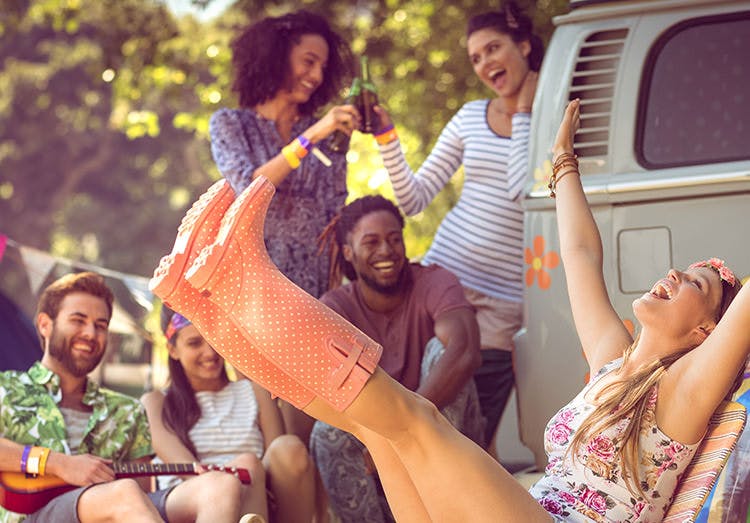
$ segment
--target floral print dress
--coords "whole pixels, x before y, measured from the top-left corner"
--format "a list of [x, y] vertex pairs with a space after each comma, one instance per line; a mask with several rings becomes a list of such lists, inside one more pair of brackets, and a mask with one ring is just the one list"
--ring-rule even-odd
[[560, 410], [548, 423], [545, 432], [545, 449], [549, 459], [544, 476], [529, 491], [553, 517], [556, 522], [661, 522], [669, 506], [680, 476], [690, 462], [699, 444], [687, 445], [675, 441], [661, 431], [656, 424], [655, 409], [658, 385], [651, 388], [649, 405], [643, 418], [639, 442], [641, 451], [639, 481], [647, 497], [634, 496], [627, 488], [617, 456], [619, 436], [627, 424], [626, 420], [591, 439], [575, 461], [566, 453], [576, 431], [595, 408], [584, 396], [600, 378], [623, 364], [621, 358], [605, 365], [595, 378], [567, 405]]
[[[279, 186], [266, 214], [265, 241], [269, 255], [280, 271], [296, 284], [316, 298], [328, 290], [329, 262], [327, 254], [318, 255], [317, 239], [327, 224], [344, 204], [347, 196], [346, 178], [347, 170], [345, 154], [334, 152], [328, 148], [328, 139], [315, 145], [333, 162], [329, 168], [311, 153], [302, 159], [299, 167], [291, 172]], [[219, 170], [238, 194], [250, 185], [254, 171], [277, 155], [286, 144], [279, 135], [274, 122], [263, 117], [250, 108], [236, 109], [221, 109], [212, 115], [209, 125], [212, 155]], [[311, 116], [304, 116], [292, 125], [292, 136], [296, 137], [317, 121]]]

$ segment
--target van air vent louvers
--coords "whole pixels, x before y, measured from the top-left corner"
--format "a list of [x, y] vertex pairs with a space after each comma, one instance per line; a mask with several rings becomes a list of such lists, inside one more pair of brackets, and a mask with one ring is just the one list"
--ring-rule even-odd
[[575, 150], [580, 157], [602, 157], [607, 156], [610, 119], [618, 66], [628, 31], [627, 29], [620, 29], [596, 32], [587, 37], [581, 47], [573, 76], [569, 93], [569, 100], [577, 98], [581, 99], [581, 126], [575, 138]]

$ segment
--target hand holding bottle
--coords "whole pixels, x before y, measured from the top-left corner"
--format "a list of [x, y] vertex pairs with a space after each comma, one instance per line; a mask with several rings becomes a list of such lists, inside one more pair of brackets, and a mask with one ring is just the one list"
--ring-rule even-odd
[[311, 142], [316, 143], [324, 139], [333, 134], [335, 136], [342, 134], [348, 138], [354, 129], [358, 129], [362, 124], [360, 113], [356, 106], [351, 104], [333, 106], [324, 116], [303, 133]]
[[378, 133], [382, 129], [388, 128], [393, 125], [393, 121], [390, 116], [388, 112], [380, 105], [375, 105], [373, 108], [374, 113], [377, 115], [378, 122], [379, 124], [378, 128], [374, 129], [374, 133]]

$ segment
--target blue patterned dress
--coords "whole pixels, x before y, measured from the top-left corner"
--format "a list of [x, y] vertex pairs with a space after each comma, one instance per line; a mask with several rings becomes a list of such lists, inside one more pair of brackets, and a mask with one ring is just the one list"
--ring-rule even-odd
[[[332, 167], [327, 167], [311, 153], [302, 159], [300, 167], [292, 171], [279, 186], [268, 210], [265, 227], [265, 241], [270, 257], [283, 273], [296, 284], [316, 298], [327, 291], [329, 264], [327, 254], [317, 256], [317, 239], [326, 225], [344, 204], [347, 195], [345, 154], [331, 151], [325, 139], [316, 146], [333, 161]], [[286, 144], [280, 136], [273, 121], [266, 119], [251, 109], [221, 109], [212, 115], [209, 128], [212, 154], [219, 170], [238, 194], [250, 184], [254, 171], [277, 155]], [[317, 121], [313, 116], [304, 116], [293, 125], [291, 136], [296, 137]]]

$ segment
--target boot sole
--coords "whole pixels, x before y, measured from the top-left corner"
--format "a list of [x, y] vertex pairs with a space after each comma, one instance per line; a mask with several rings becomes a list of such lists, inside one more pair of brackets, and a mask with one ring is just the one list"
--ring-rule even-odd
[[[225, 210], [234, 200], [233, 188], [224, 180], [220, 180], [212, 185], [191, 207], [181, 221], [172, 252], [162, 258], [149, 283], [150, 290], [168, 304], [168, 300], [179, 284], [189, 262], [197, 230], [202, 228], [211, 214], [217, 209]], [[217, 221], [217, 231], [220, 226]]]

